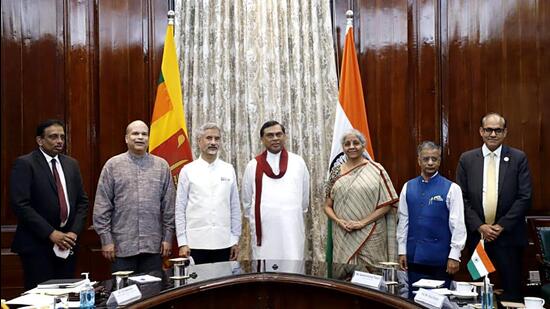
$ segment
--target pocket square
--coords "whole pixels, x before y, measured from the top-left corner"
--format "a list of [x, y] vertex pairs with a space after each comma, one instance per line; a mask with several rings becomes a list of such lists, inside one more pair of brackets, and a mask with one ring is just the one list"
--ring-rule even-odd
[[432, 202], [443, 202], [443, 200], [441, 196], [440, 195], [436, 195], [436, 196], [431, 197], [429, 201], [429, 204], [432, 204]]

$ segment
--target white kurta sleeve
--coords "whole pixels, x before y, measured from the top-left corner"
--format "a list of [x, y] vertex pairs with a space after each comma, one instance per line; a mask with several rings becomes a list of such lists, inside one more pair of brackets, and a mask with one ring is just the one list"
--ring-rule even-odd
[[451, 243], [450, 245], [451, 249], [448, 257], [457, 261], [460, 261], [461, 253], [462, 249], [464, 248], [467, 236], [464, 218], [464, 206], [461, 188], [455, 183], [452, 184], [447, 195], [447, 204], [449, 212], [449, 228], [451, 232]]
[[231, 226], [231, 238], [230, 236], [231, 247], [239, 242], [239, 238], [241, 234], [241, 209], [238, 190], [237, 185], [236, 177], [234, 169], [232, 167], [233, 178], [233, 182], [231, 186], [230, 197]]
[[309, 172], [306, 165], [304, 161], [302, 161], [303, 163], [303, 190], [302, 195], [303, 193], [302, 203], [303, 213], [307, 212], [309, 207], [310, 187], [310, 177]]
[[244, 216], [250, 219], [252, 215], [251, 209], [252, 209], [254, 201], [253, 200], [255, 179], [256, 165], [256, 160], [254, 159], [248, 163], [244, 173], [243, 178], [241, 193], [242, 201], [243, 202]]
[[408, 232], [409, 219], [408, 216], [408, 207], [406, 199], [407, 183], [405, 183], [400, 194], [398, 210], [399, 218], [398, 217], [397, 233], [398, 255], [406, 255], [406, 251]]
[[188, 201], [189, 188], [190, 182], [188, 177], [185, 168], [180, 171], [178, 184], [176, 196], [175, 211], [175, 224], [178, 247], [184, 246], [188, 244], [186, 229], [186, 209]]

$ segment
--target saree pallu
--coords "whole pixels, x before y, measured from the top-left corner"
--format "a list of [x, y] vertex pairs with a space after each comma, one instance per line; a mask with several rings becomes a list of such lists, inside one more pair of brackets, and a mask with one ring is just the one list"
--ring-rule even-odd
[[339, 166], [331, 173], [330, 186], [330, 197], [334, 200], [333, 207], [337, 217], [346, 220], [360, 221], [381, 207], [392, 207], [392, 209], [383, 216], [359, 230], [348, 232], [339, 226], [333, 224], [332, 229], [333, 253], [333, 261], [339, 263], [350, 263], [364, 265], [371, 269], [378, 267], [380, 262], [397, 261], [396, 226], [396, 211], [395, 207], [398, 197], [391, 181], [383, 167], [378, 163], [370, 161], [357, 167], [340, 176]]

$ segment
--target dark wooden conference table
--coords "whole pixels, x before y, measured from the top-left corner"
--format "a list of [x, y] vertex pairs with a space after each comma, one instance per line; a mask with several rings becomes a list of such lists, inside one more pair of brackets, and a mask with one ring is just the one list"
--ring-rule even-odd
[[[276, 260], [259, 260], [255, 261], [237, 261], [195, 265], [191, 265], [186, 268], [186, 273], [197, 277], [177, 282], [170, 278], [173, 274], [173, 269], [151, 274], [162, 278], [161, 282], [145, 283], [137, 283], [143, 298], [125, 306], [131, 308], [424, 308], [407, 298], [407, 289], [405, 284], [383, 285], [378, 289], [361, 286], [350, 282], [355, 270], [369, 272], [365, 267], [346, 264], [328, 264], [323, 262]], [[106, 307], [107, 298], [116, 288], [115, 279], [100, 282], [103, 290], [96, 294], [96, 308]], [[128, 284], [135, 283], [129, 280]]]

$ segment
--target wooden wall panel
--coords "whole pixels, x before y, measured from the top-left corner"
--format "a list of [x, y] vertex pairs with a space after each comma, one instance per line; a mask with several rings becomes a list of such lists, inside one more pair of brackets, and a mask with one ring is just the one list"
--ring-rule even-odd
[[[12, 297], [22, 290], [22, 277], [17, 258], [9, 249], [17, 221], [8, 204], [8, 181], [11, 165], [15, 158], [36, 148], [35, 128], [39, 121], [49, 118], [58, 118], [66, 121], [67, 146], [65, 151], [79, 161], [86, 191], [90, 197], [89, 215], [88, 222], [90, 227], [94, 195], [99, 175], [104, 162], [113, 155], [125, 151], [124, 129], [131, 120], [142, 119], [148, 122], [151, 116], [162, 55], [166, 22], [167, 1], [61, 0], [32, 1], [7, 0], [2, 2], [2, 63], [1, 68], [2, 86], [2, 148], [1, 172], [2, 186], [1, 206], [2, 234], [2, 298]], [[98, 236], [89, 227], [81, 236], [78, 271], [93, 271], [98, 280], [109, 277], [109, 265], [101, 256]], [[17, 269], [7, 270], [15, 265]]]
[[[423, 140], [430, 139], [443, 145], [443, 160], [440, 171], [447, 177], [454, 180], [456, 166], [461, 152], [481, 146], [482, 142], [478, 132], [480, 117], [490, 111], [502, 113], [508, 120], [509, 133], [506, 143], [527, 152], [533, 177], [533, 204], [530, 215], [549, 215], [550, 188], [550, 130], [548, 125], [550, 108], [549, 100], [550, 90], [550, 52], [549, 3], [544, 1], [490, 1], [478, 0], [449, 1], [410, 0], [406, 1], [350, 1], [356, 16], [354, 23], [359, 62], [376, 159], [382, 163], [392, 179], [396, 190], [400, 191], [404, 182], [419, 174], [414, 147]], [[339, 59], [344, 43], [345, 14], [349, 4], [347, 0], [334, 1], [335, 37]], [[524, 271], [534, 270], [533, 249], [531, 245], [526, 251]], [[463, 266], [457, 280], [470, 280]], [[396, 39], [396, 35], [405, 31], [405, 40]]]
[[[17, 34], [21, 28], [20, 18], [15, 18], [21, 16], [21, 9], [19, 4], [14, 1], [11, 2], [3, 1], [1, 3], [2, 17], [1, 63], [0, 69], [1, 75], [1, 138], [2, 144], [1, 151], [1, 184], [2, 182], [0, 216], [2, 225], [15, 222], [14, 216], [9, 209], [8, 200], [8, 184], [9, 171], [13, 161], [19, 153], [22, 153], [23, 147], [22, 137], [20, 133], [21, 108], [19, 104], [8, 104], [8, 102], [18, 102], [21, 91], [21, 84], [19, 79], [21, 67], [21, 48], [22, 36]], [[13, 119], [12, 123], [8, 123], [7, 119]], [[6, 19], [4, 16], [12, 16]], [[8, 145], [12, 145], [9, 147], [4, 147]]]
[[478, 132], [481, 116], [490, 111], [501, 113], [507, 120], [508, 134], [505, 143], [525, 151], [529, 160], [533, 178], [533, 205], [532, 214], [548, 214], [550, 207], [544, 204], [549, 201], [547, 186], [550, 176], [550, 170], [547, 163], [550, 156], [548, 128], [549, 69], [548, 50], [550, 38], [550, 29], [548, 23], [548, 8], [550, 4], [546, 1], [465, 1], [446, 1], [447, 11], [442, 13], [447, 15], [447, 45], [443, 48], [448, 52], [443, 55], [448, 63], [448, 67], [445, 73], [448, 92], [445, 97], [448, 108], [449, 142], [447, 151], [448, 159], [452, 164], [446, 172], [451, 176], [462, 151], [482, 146], [482, 142]]
[[534, 128], [532, 134], [540, 137], [541, 142], [538, 146], [540, 152], [539, 154], [539, 162], [531, 160], [531, 166], [539, 171], [540, 190], [535, 194], [540, 197], [536, 201], [540, 203], [535, 205], [535, 209], [548, 214], [550, 207], [550, 176], [550, 126], [548, 122], [550, 118], [550, 79], [549, 75], [550, 61], [550, 3], [541, 0], [537, 5], [537, 10], [536, 17], [539, 22], [540, 31], [537, 32], [536, 36], [537, 42], [536, 51], [539, 56], [538, 64], [536, 72], [537, 78], [537, 82], [540, 86], [539, 94], [537, 98], [537, 103], [541, 108], [540, 114], [530, 116], [536, 119], [539, 124], [538, 127]]
[[166, 11], [167, 3], [162, 1], [124, 1], [111, 0], [98, 2], [96, 31], [97, 41], [97, 88], [95, 93], [97, 100], [95, 106], [97, 114], [97, 133], [96, 142], [101, 144], [96, 153], [97, 158], [95, 163], [99, 169], [94, 181], [94, 189], [98, 178], [101, 167], [112, 156], [125, 151], [124, 133], [126, 125], [131, 121], [138, 119], [148, 122], [151, 116], [162, 57], [162, 50], [166, 20]]
[[[416, 164], [399, 159], [406, 150], [413, 151], [416, 143], [415, 136], [411, 132], [415, 132], [414, 103], [408, 99], [409, 88], [407, 83], [409, 70], [409, 63], [408, 2], [404, 0], [396, 0], [386, 1], [351, 1], [355, 16], [354, 21], [354, 34], [358, 59], [361, 70], [361, 75], [375, 159], [383, 164], [397, 189], [407, 180], [407, 176], [415, 173]], [[337, 57], [340, 64], [344, 44], [346, 27], [346, 17], [345, 13], [348, 9], [348, 1], [334, 1], [334, 33], [337, 44]]]
[[[2, 1], [2, 12], [13, 14], [13, 18], [2, 18], [2, 155], [2, 204], [7, 206], [7, 182], [12, 162], [18, 156], [34, 148], [36, 144], [34, 137], [36, 125], [41, 119], [57, 117], [64, 119], [64, 88], [63, 79], [64, 75], [63, 54], [63, 19], [63, 6], [57, 1]], [[2, 207], [2, 224], [14, 223], [15, 219], [11, 211], [7, 211], [6, 207]], [[26, 13], [29, 11], [36, 12], [32, 18]], [[61, 15], [61, 22], [56, 20]]]
[[[142, 52], [142, 41], [143, 29], [141, 24], [142, 16], [141, 9], [142, 1], [122, 1], [112, 0], [110, 1], [100, 1], [98, 9], [99, 40], [98, 44], [99, 60], [99, 126], [98, 139], [101, 143], [98, 160], [103, 164], [108, 158], [123, 151], [125, 147], [124, 140], [124, 129], [130, 120], [147, 116], [147, 112], [141, 115], [139, 111], [148, 110], [143, 93], [144, 77], [144, 56]], [[117, 102], [125, 102], [128, 104], [121, 104]]]
[[[415, 157], [415, 147], [421, 140], [432, 139], [444, 146], [443, 174], [453, 179], [460, 152], [480, 146], [481, 140], [477, 132], [481, 115], [491, 110], [503, 113], [509, 120], [508, 144], [525, 150], [529, 158], [534, 180], [534, 203], [530, 214], [549, 214], [550, 188], [550, 74], [550, 2], [541, 0], [350, 0], [355, 13], [354, 28], [359, 62], [376, 159], [387, 169], [398, 192], [405, 181], [419, 173]], [[45, 118], [58, 117], [67, 122], [67, 153], [79, 159], [86, 189], [91, 199], [91, 210], [98, 177], [105, 160], [127, 149], [123, 138], [125, 126], [134, 119], [150, 120], [159, 73], [166, 23], [167, 1], [143, 0], [5, 0], [1, 2], [2, 14], [1, 65], [1, 156], [2, 298], [13, 296], [21, 286], [16, 277], [20, 270], [6, 271], [7, 265], [18, 265], [9, 249], [16, 221], [8, 203], [8, 180], [11, 164], [17, 156], [27, 153], [36, 147], [34, 133], [36, 124]], [[89, 228], [82, 236], [79, 271], [90, 270], [102, 277], [108, 275], [108, 264], [101, 258], [97, 234]], [[344, 39], [348, 0], [333, 0], [336, 56], [340, 60]]]
[[[414, 133], [415, 146], [407, 151], [414, 157], [417, 144], [424, 140], [430, 140], [439, 142], [440, 134], [440, 117], [438, 100], [439, 92], [437, 85], [439, 77], [437, 73], [439, 65], [436, 48], [436, 35], [437, 1], [427, 0], [421, 1], [409, 2], [408, 13], [409, 77], [408, 83], [409, 91], [408, 102], [412, 104], [414, 120], [410, 131]], [[417, 164], [415, 159], [413, 164]]]
[[[66, 12], [66, 18], [67, 30], [65, 34], [66, 43], [64, 47], [66, 51], [64, 60], [66, 69], [65, 80], [66, 87], [65, 106], [67, 133], [67, 152], [78, 159], [85, 189], [92, 201], [96, 182], [99, 174], [95, 150], [98, 145], [96, 138], [97, 125], [96, 120], [96, 80], [95, 55], [96, 57], [94, 30], [94, 9], [93, 2], [72, 1], [67, 3]], [[88, 226], [92, 223], [91, 215], [88, 215]], [[89, 204], [89, 213], [91, 214], [93, 204]]]
[[98, 139], [101, 143], [98, 160], [101, 166], [112, 156], [126, 150], [124, 139], [124, 132], [128, 122], [139, 119], [149, 122], [151, 116], [162, 57], [162, 49], [166, 24], [167, 2], [159, 1], [108, 0], [100, 2], [98, 8], [98, 20], [99, 86], [98, 93], [99, 97], [98, 108], [99, 128]]
[[502, 113], [508, 120], [509, 134], [506, 143], [527, 152], [533, 174], [534, 189], [532, 214], [550, 214], [550, 207], [545, 205], [549, 200], [550, 194], [545, 188], [550, 184], [549, 153], [550, 142], [547, 122], [549, 113], [550, 77], [547, 72], [550, 67], [550, 52], [549, 3], [541, 0], [519, 1], [484, 1], [480, 0], [446, 1], [425, 0], [389, 1], [333, 0], [333, 13], [337, 58], [341, 59], [346, 22], [345, 11], [351, 8], [355, 11], [354, 27], [356, 44], [375, 156], [386, 168], [398, 192], [406, 181], [419, 173], [415, 157], [415, 146], [423, 140], [433, 140], [443, 146], [442, 174], [454, 180], [457, 162], [462, 152], [480, 146], [482, 142], [478, 130], [481, 116], [490, 111]]

